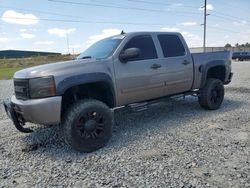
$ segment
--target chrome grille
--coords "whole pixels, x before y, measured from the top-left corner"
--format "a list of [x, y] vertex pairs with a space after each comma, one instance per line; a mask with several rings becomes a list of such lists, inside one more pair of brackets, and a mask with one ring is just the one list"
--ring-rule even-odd
[[28, 79], [14, 79], [14, 84], [15, 94], [17, 99], [21, 99], [26, 100], [24, 99], [29, 99], [28, 82], [29, 84]]

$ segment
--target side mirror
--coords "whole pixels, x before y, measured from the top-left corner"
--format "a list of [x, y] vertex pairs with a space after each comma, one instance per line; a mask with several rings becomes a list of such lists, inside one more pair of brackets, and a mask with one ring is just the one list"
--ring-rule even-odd
[[129, 48], [127, 49], [122, 53], [119, 55], [119, 58], [121, 62], [125, 63], [130, 59], [138, 57], [140, 54], [140, 50], [137, 48]]

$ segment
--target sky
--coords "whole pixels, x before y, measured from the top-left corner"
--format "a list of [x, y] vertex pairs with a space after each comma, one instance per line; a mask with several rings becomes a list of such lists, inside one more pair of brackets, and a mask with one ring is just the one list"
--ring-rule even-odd
[[[201, 47], [203, 44], [203, 32], [204, 0], [192, 0], [194, 1], [183, 0], [99, 0], [0, 0], [0, 50], [14, 49], [15, 50], [26, 50], [45, 51], [65, 53], [79, 53], [95, 42], [103, 38], [117, 34], [124, 30], [125, 32], [144, 31], [170, 31], [183, 33], [182, 34], [190, 47]], [[207, 21], [207, 31], [206, 46], [223, 46], [227, 43], [233, 44], [250, 42], [250, 0], [207, 0], [207, 8], [208, 12]]]

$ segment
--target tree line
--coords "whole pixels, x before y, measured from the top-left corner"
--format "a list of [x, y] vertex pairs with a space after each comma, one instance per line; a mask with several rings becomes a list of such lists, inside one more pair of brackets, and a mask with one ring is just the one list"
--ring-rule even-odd
[[[246, 42], [248, 43], [242, 44], [237, 43], [233, 46], [236, 47], [250, 47], [250, 43]], [[230, 43], [227, 43], [227, 45], [226, 43], [224, 47], [233, 47]]]

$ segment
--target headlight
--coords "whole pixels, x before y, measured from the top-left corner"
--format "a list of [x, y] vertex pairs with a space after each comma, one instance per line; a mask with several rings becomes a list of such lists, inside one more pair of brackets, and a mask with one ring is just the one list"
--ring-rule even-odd
[[56, 95], [56, 91], [54, 77], [52, 76], [48, 77], [33, 78], [29, 80], [29, 90], [30, 98], [32, 99], [37, 98], [41, 98], [54, 96]]

